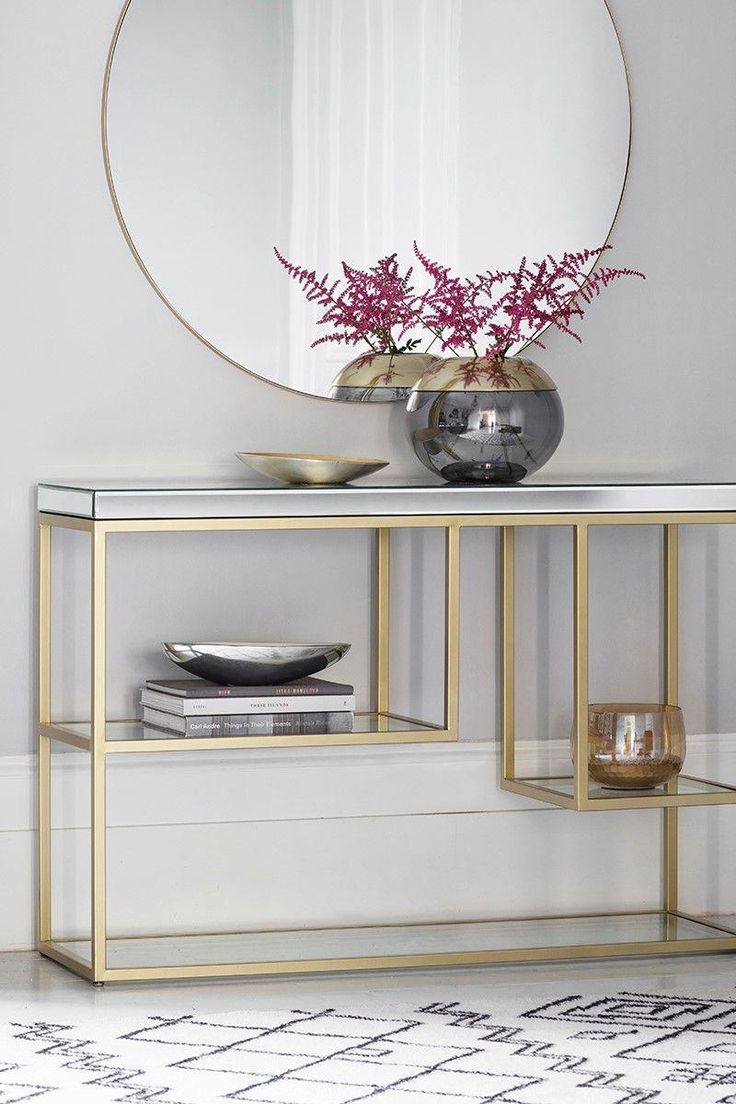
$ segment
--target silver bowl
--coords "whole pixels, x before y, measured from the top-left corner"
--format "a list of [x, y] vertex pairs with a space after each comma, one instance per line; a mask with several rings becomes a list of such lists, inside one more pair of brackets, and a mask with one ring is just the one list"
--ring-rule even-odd
[[164, 653], [176, 664], [197, 677], [224, 685], [261, 686], [281, 684], [312, 675], [325, 669], [341, 659], [350, 648], [350, 644], [236, 643], [183, 643], [163, 642]]
[[376, 472], [387, 466], [388, 462], [379, 459], [315, 454], [295, 454], [279, 452], [238, 452], [234, 454], [244, 463], [259, 472], [288, 484], [321, 486], [345, 484], [350, 481]]

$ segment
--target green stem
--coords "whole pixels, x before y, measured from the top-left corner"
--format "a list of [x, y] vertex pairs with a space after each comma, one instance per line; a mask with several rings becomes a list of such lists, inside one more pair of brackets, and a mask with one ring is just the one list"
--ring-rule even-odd
[[[431, 347], [434, 343], [434, 341], [442, 339], [442, 331], [434, 329], [425, 323], [423, 323], [425, 329], [434, 334], [433, 340], [428, 347], [426, 351], [428, 352]], [[454, 356], [459, 356], [459, 354], [453, 346], [447, 344], [446, 348], [450, 350]]]
[[[472, 351], [475, 358], [478, 359], [479, 355], [474, 341], [470, 333], [466, 329], [466, 336], [468, 340], [469, 345]], [[463, 293], [463, 300], [467, 305], [467, 296]]]
[[[442, 331], [434, 328], [426, 322], [419, 311], [414, 310], [413, 313], [419, 326], [433, 334], [433, 339], [425, 350], [425, 354], [427, 354], [436, 340], [441, 340], [442, 336]], [[454, 356], [459, 356], [458, 352], [448, 343], [447, 348], [452, 352]]]
[[392, 335], [389, 327], [382, 327], [376, 330], [376, 334], [381, 344], [390, 355], [394, 355], [398, 353], [398, 349]]

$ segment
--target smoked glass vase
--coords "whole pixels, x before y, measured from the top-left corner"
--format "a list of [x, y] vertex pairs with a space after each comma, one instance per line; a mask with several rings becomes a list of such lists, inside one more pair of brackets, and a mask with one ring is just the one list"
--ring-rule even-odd
[[424, 465], [450, 483], [469, 484], [513, 484], [534, 473], [550, 459], [561, 440], [564, 423], [562, 404], [554, 381], [537, 365], [523, 357], [508, 357], [500, 360], [474, 357], [452, 357], [434, 362], [414, 385], [407, 404], [407, 429], [416, 454]]

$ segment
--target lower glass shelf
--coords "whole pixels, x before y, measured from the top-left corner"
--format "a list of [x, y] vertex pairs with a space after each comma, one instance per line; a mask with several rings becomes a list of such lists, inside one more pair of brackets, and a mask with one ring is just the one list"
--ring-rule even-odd
[[[708, 950], [736, 950], [736, 930], [716, 926], [718, 922], [678, 914], [654, 911], [636, 913], [348, 928], [120, 938], [108, 939], [106, 980], [128, 980], [163, 977], [369, 969], [403, 965], [460, 965], [488, 962], [518, 962], [549, 959], [694, 952]], [[49, 948], [89, 966], [91, 958], [90, 940], [70, 940], [51, 943]]]
[[668, 783], [646, 790], [626, 790], [608, 789], [599, 785], [590, 784], [582, 802], [576, 804], [573, 776], [566, 776], [522, 777], [502, 781], [501, 787], [536, 799], [568, 808], [607, 810], [656, 807], [731, 804], [736, 803], [736, 786], [681, 774]]
[[[221, 737], [185, 737], [148, 727], [135, 720], [107, 721], [105, 747], [108, 753], [133, 752], [210, 750], [220, 748], [240, 749], [249, 748], [333, 746], [360, 744], [454, 741], [458, 738], [442, 726], [390, 713], [366, 713], [355, 713], [352, 730], [348, 732]], [[59, 722], [41, 726], [41, 731], [50, 738], [87, 750], [91, 749], [91, 722]]]

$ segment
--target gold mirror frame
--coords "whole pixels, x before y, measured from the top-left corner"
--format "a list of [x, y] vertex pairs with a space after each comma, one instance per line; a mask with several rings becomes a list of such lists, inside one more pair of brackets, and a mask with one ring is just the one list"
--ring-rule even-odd
[[[156, 282], [143, 260], [131, 236], [121, 209], [113, 179], [108, 140], [108, 121], [109, 91], [115, 52], [125, 19], [133, 0], [125, 0], [114, 30], [105, 65], [101, 109], [101, 139], [106, 180], [116, 216], [124, 238], [144, 276], [159, 298], [183, 326], [212, 352], [227, 362], [256, 379], [296, 395], [322, 402], [337, 403], [347, 406], [366, 406], [393, 407], [396, 402], [369, 404], [317, 395], [273, 381], [245, 367], [211, 342], [188, 322], [167, 297]], [[620, 34], [609, 5], [609, 0], [602, 0], [614, 31], [620, 52], [625, 74], [628, 108], [628, 146], [620, 196], [604, 244], [609, 242], [623, 202], [631, 160], [632, 140], [632, 107], [629, 71]], [[549, 326], [536, 335], [541, 336]], [[528, 347], [529, 342], [519, 352]]]

